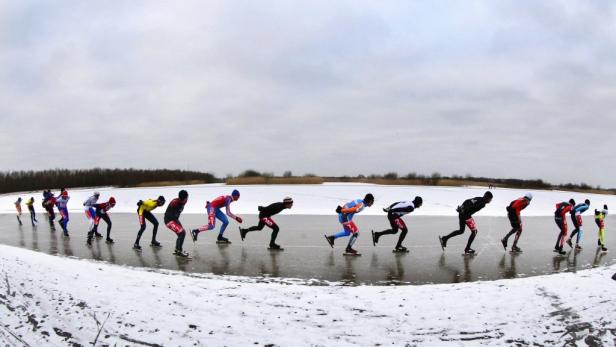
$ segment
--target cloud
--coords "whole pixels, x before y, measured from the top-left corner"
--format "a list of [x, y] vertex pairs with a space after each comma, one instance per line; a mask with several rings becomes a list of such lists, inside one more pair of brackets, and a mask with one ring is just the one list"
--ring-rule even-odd
[[0, 6], [0, 73], [1, 170], [59, 167], [162, 167], [207, 170], [222, 175], [250, 168], [280, 173], [286, 170], [330, 175], [383, 173], [387, 171], [455, 174], [546, 179], [555, 182], [579, 181], [616, 187], [616, 182], [608, 173], [616, 169], [611, 151], [616, 142], [609, 132], [616, 124], [611, 114], [616, 107], [614, 5], [610, 2], [495, 2], [484, 1], [431, 3], [421, 2], [315, 1], [297, 2], [273, 1], [219, 2], [185, 1], [176, 4], [150, 1], [118, 2], [68, 2], [51, 5], [36, 1], [5, 1]]

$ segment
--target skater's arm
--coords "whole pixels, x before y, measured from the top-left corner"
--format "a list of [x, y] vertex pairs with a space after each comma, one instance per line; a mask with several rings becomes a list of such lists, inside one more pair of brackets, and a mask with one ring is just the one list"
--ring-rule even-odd
[[360, 203], [352, 207], [346, 207], [346, 205], [342, 208], [341, 212], [345, 214], [350, 214], [355, 213], [363, 207], [363, 205], [364, 204]]
[[227, 199], [225, 204], [226, 210], [226, 215], [231, 218], [235, 220], [238, 220], [238, 217], [232, 213], [230, 209], [230, 205], [232, 200], [232, 198], [228, 198], [230, 199]]

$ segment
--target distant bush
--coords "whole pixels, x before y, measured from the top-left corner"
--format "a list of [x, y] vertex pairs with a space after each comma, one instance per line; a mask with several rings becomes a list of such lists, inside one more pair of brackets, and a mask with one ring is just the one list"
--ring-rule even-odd
[[293, 177], [292, 171], [286, 171], [283, 173], [283, 177], [288, 178]]
[[390, 173], [386, 173], [383, 177], [385, 179], [398, 179], [398, 173], [394, 172], [388, 172]]
[[246, 170], [239, 175], [239, 177], [259, 177], [264, 176], [259, 172], [255, 170], [249, 169], [247, 170]]

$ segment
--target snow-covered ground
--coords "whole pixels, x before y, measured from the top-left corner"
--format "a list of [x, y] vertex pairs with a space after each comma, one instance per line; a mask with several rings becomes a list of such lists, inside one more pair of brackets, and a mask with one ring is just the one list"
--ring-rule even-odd
[[[383, 213], [381, 208], [402, 200], [411, 200], [417, 195], [422, 196], [425, 204], [415, 215], [450, 216], [456, 215], [455, 208], [465, 200], [472, 197], [483, 195], [486, 189], [482, 187], [389, 186], [366, 184], [345, 184], [337, 183], [317, 185], [264, 185], [230, 186], [221, 184], [196, 185], [180, 187], [130, 188], [126, 189], [110, 188], [99, 188], [103, 201], [112, 195], [119, 201], [113, 212], [135, 213], [136, 203], [139, 199], [155, 198], [162, 194], [169, 200], [177, 195], [179, 189], [186, 189], [190, 195], [189, 201], [185, 209], [185, 213], [204, 213], [205, 202], [223, 194], [229, 194], [234, 187], [241, 191], [241, 199], [233, 204], [232, 211], [241, 214], [257, 214], [257, 205], [263, 205], [282, 200], [286, 196], [291, 196], [295, 201], [293, 209], [284, 214], [332, 215], [337, 205], [353, 199], [361, 198], [369, 192], [375, 195], [376, 201], [373, 207], [365, 210], [362, 214], [378, 215]], [[505, 207], [513, 200], [524, 195], [528, 190], [534, 194], [534, 201], [523, 213], [527, 216], [552, 216], [555, 204], [573, 198], [580, 202], [590, 198], [593, 208], [601, 207], [605, 204], [616, 206], [616, 195], [606, 195], [586, 194], [558, 191], [503, 189], [493, 189], [494, 201], [478, 214], [486, 216], [505, 216]], [[42, 192], [0, 195], [0, 213], [15, 213], [14, 202], [20, 195], [24, 200], [33, 195], [36, 200], [36, 208], [41, 211]], [[80, 211], [84, 200], [93, 193], [94, 189], [70, 189], [69, 210]], [[159, 209], [154, 212], [161, 213], [165, 210]]]
[[0, 245], [0, 340], [3, 345], [57, 346], [72, 345], [114, 345], [219, 346], [278, 345], [282, 346], [381, 345], [528, 345], [567, 345], [571, 343], [612, 346], [616, 343], [616, 301], [614, 297], [616, 282], [611, 278], [616, 266], [585, 271], [522, 279], [443, 285], [383, 287], [375, 286], [346, 287], [333, 284], [328, 286], [306, 286], [287, 279], [268, 283], [258, 278], [198, 276], [168, 271], [150, 271], [49, 255]]

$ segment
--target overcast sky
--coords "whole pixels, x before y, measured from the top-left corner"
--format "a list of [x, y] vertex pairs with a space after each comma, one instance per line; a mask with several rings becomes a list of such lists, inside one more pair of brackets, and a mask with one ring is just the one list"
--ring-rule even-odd
[[174, 168], [210, 171], [218, 175], [236, 174], [248, 168], [280, 174], [289, 169], [295, 174], [348, 175], [395, 172], [402, 174], [410, 172], [544, 179], [555, 183], [580, 182], [616, 188], [614, 148], [616, 144], [616, 7], [615, 1], [255, 1], [4, 1], [0, 2], [0, 170], [107, 167]]

